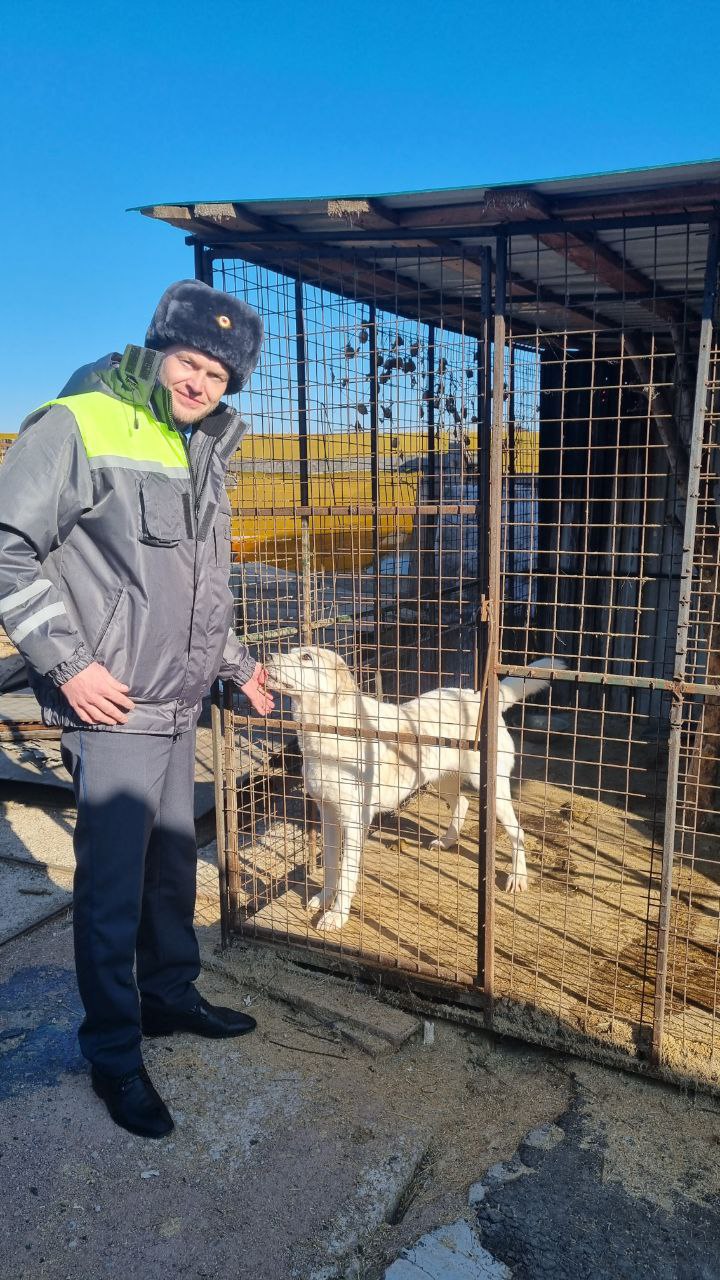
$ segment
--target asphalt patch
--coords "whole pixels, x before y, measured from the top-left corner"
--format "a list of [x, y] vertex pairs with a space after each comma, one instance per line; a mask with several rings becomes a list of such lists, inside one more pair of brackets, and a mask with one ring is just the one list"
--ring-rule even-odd
[[59, 966], [26, 967], [17, 971], [0, 987], [0, 1100], [58, 1085], [62, 1076], [87, 1071], [87, 1065], [80, 1053], [77, 1041], [77, 1028], [83, 1015], [73, 971]]
[[566, 1138], [548, 1151], [527, 1142], [521, 1144], [513, 1160], [489, 1170], [483, 1179], [484, 1195], [477, 1209], [477, 1221], [483, 1246], [511, 1268], [514, 1280], [630, 1280], [717, 1280], [720, 1276], [720, 1205], [716, 1199], [702, 1208], [678, 1198], [677, 1212], [669, 1212], [626, 1192], [618, 1182], [603, 1182], [604, 1146], [602, 1136], [589, 1136], [582, 1117], [581, 1102], [575, 1102], [557, 1122]]

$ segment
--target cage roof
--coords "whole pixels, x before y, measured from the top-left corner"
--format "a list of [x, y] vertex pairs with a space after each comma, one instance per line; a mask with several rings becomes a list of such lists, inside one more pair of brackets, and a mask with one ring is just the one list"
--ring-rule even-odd
[[602, 330], [620, 325], [655, 331], [696, 319], [701, 305], [709, 221], [720, 213], [720, 158], [700, 162], [516, 183], [386, 194], [267, 199], [197, 200], [139, 206], [138, 212], [182, 229], [192, 243], [208, 248], [215, 258], [239, 258], [405, 314], [474, 328], [479, 314], [482, 251], [494, 255], [498, 234], [509, 237], [508, 303], [511, 320], [532, 330]]

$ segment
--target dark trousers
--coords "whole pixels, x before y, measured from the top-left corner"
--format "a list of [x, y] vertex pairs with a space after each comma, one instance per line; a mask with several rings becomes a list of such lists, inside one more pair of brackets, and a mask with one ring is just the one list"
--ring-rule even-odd
[[75, 835], [74, 934], [77, 981], [86, 1015], [78, 1033], [82, 1053], [94, 1065], [110, 1074], [122, 1074], [141, 1065], [140, 998], [145, 1007], [189, 1006], [196, 996], [192, 985], [200, 970], [198, 943], [193, 929], [197, 855], [193, 810], [195, 747], [195, 730], [177, 736], [132, 734], [112, 731], [68, 730], [62, 734], [62, 759], [72, 775], [77, 806]]

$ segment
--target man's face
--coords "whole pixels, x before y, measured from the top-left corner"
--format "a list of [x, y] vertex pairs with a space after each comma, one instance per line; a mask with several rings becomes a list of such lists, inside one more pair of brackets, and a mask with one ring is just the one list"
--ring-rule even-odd
[[185, 425], [190, 425], [202, 419], [214, 410], [226, 391], [229, 375], [225, 366], [217, 360], [191, 348], [174, 346], [167, 349], [160, 370], [160, 381], [171, 393], [173, 413], [176, 422]]

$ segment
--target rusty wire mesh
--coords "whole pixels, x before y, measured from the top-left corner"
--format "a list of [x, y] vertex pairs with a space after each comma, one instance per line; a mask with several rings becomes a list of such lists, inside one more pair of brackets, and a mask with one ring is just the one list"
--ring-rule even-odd
[[696, 534], [687, 547], [692, 556], [692, 574], [688, 583], [689, 607], [686, 672], [687, 691], [678, 715], [678, 771], [672, 873], [668, 919], [667, 995], [664, 1026], [664, 1053], [682, 1070], [694, 1074], [698, 1061], [712, 1073], [718, 1052], [718, 963], [720, 955], [720, 855], [718, 815], [718, 757], [720, 753], [718, 710], [720, 703], [720, 636], [718, 632], [718, 574], [720, 570], [720, 527], [718, 450], [720, 419], [720, 352], [715, 336], [709, 353], [705, 419], [698, 424], [698, 504]]
[[[717, 349], [696, 395], [709, 239], [707, 229], [655, 224], [617, 230], [580, 251], [570, 236], [518, 235], [480, 255], [446, 250], [429, 255], [411, 307], [402, 261], [371, 270], [366, 260], [324, 284], [322, 259], [307, 273], [218, 256], [213, 281], [257, 306], [266, 320], [266, 348], [242, 406], [253, 427], [239, 449], [231, 485], [237, 627], [261, 657], [319, 645], [343, 657], [364, 695], [401, 707], [438, 686], [482, 692], [474, 720], [498, 704], [498, 681], [524, 677], [531, 662], [554, 670], [548, 690], [517, 705], [506, 717], [514, 745], [511, 820], [484, 834], [483, 803], [495, 808], [495, 777], [506, 772], [504, 740], [464, 739], [487, 763], [457, 839], [437, 848], [458, 797], [429, 774], [376, 817], [363, 836], [362, 866], [347, 920], [332, 930], [308, 902], [323, 886], [323, 844], [318, 811], [303, 785], [301, 748], [290, 702], [264, 725], [249, 717], [227, 689], [217, 723], [222, 772], [220, 824], [226, 928], [337, 960], [357, 960], [492, 1010], [495, 1025], [526, 1036], [632, 1059], [645, 1055], [705, 1078], [715, 1073], [719, 898], [715, 814], [718, 689]], [[702, 437], [697, 536], [688, 552], [688, 463], [698, 429]], [[692, 599], [682, 685], [678, 683], [677, 632], [682, 587]], [[677, 789], [667, 775], [673, 706], [680, 705]], [[529, 885], [511, 874], [512, 849], [524, 837]], [[372, 712], [364, 741], [379, 738]], [[502, 251], [506, 296], [498, 286]]]
[[[303, 352], [299, 374], [297, 294], [292, 281], [246, 263], [221, 263], [216, 283], [239, 292], [264, 312], [269, 339], [245, 406], [254, 428], [241, 447], [229, 494], [236, 518], [234, 585], [244, 632], [262, 658], [305, 642], [329, 648], [346, 659], [365, 693], [389, 699], [409, 698], [442, 683], [473, 688], [477, 681], [475, 643], [479, 585], [471, 563], [477, 543], [478, 345], [476, 336], [404, 319], [382, 305], [393, 298], [363, 304], [311, 285], [302, 289]], [[336, 940], [315, 930], [305, 902], [320, 886], [317, 810], [304, 799], [299, 748], [293, 729], [283, 733], [275, 720], [251, 729], [236, 712], [234, 728], [226, 728], [226, 786], [237, 799], [237, 816], [230, 815], [230, 840], [239, 831], [237, 852], [232, 849], [231, 892], [244, 928], [457, 981], [471, 982], [477, 970], [477, 857], [468, 870], [456, 856], [429, 852], [426, 835], [438, 826], [438, 798], [423, 792], [420, 810], [378, 816], [365, 842], [362, 876], [349, 920]], [[260, 766], [242, 782], [235, 754], [239, 744], [260, 753]], [[298, 379], [307, 385], [306, 465], [297, 423]], [[457, 918], [461, 903], [468, 917], [464, 927]]]

